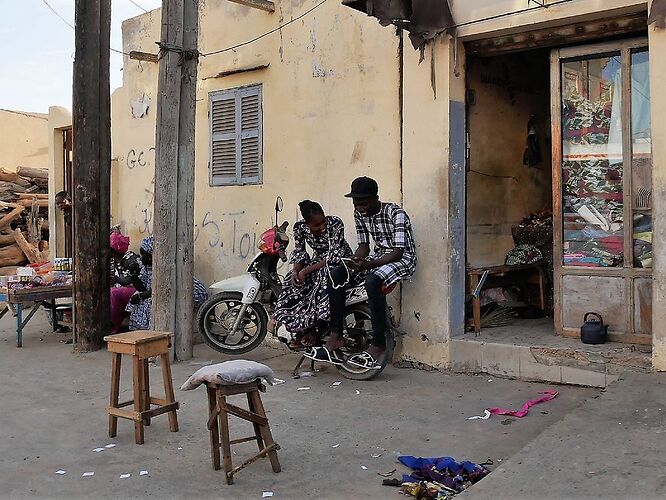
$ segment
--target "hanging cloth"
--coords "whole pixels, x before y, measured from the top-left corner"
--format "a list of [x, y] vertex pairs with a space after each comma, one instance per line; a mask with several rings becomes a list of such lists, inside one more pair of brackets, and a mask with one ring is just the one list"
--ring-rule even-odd
[[523, 165], [529, 167], [534, 167], [542, 162], [543, 158], [541, 148], [536, 129], [535, 117], [533, 114], [529, 119], [527, 128], [528, 132], [526, 146], [523, 157]]

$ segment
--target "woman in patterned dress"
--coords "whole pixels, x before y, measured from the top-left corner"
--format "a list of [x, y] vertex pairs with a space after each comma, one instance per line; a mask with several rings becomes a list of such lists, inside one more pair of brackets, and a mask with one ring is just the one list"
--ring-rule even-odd
[[[277, 302], [274, 317], [277, 323], [284, 325], [289, 332], [296, 335], [295, 345], [312, 346], [316, 341], [318, 328], [323, 334], [330, 315], [328, 292], [329, 275], [328, 266], [336, 266], [342, 263], [342, 258], [352, 257], [352, 249], [344, 237], [344, 222], [336, 216], [326, 216], [322, 208], [318, 203], [309, 200], [305, 200], [298, 204], [303, 219], [294, 224], [293, 231], [295, 247], [290, 257], [293, 268], [286, 276], [282, 292]], [[306, 243], [312, 251], [312, 256], [307, 252]]]

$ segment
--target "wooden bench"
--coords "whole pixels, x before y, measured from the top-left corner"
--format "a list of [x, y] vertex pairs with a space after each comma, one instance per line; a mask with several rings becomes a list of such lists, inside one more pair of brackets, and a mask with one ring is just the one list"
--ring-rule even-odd
[[[169, 347], [172, 334], [167, 332], [145, 331], [134, 331], [104, 337], [108, 350], [112, 353], [112, 375], [110, 397], [110, 405], [106, 408], [109, 415], [109, 436], [114, 438], [117, 434], [117, 418], [133, 419], [135, 427], [135, 440], [137, 444], [144, 444], [144, 426], [150, 425], [151, 418], [164, 413], [168, 413], [170, 432], [178, 432], [178, 424], [176, 411], [179, 407], [179, 403], [175, 401], [169, 358]], [[121, 362], [123, 354], [133, 356], [133, 399], [119, 404], [119, 397]], [[165, 394], [164, 399], [152, 397], [150, 393], [149, 368], [149, 358], [160, 355]], [[135, 405], [133, 410], [123, 409], [131, 405]], [[151, 404], [157, 407], [151, 409]]]
[[[268, 421], [259, 392], [265, 392], [265, 388], [260, 381], [246, 384], [219, 385], [206, 382], [209, 410], [209, 417], [207, 425], [210, 432], [212, 462], [215, 470], [220, 470], [220, 448], [222, 448], [223, 463], [227, 484], [233, 484], [233, 476], [248, 465], [268, 455], [274, 473], [278, 473], [282, 470], [276, 452], [281, 448], [273, 440]], [[234, 468], [232, 462], [231, 445], [256, 440], [259, 451], [240, 465]], [[254, 435], [249, 437], [230, 440], [228, 414], [234, 415], [253, 424]], [[237, 395], [246, 394], [248, 403], [248, 410], [238, 407], [227, 402], [227, 396]]]
[[545, 287], [545, 272], [544, 265], [541, 261], [540, 263], [517, 265], [506, 265], [479, 267], [472, 268], [467, 270], [469, 287], [468, 291], [472, 298], [472, 303], [473, 315], [471, 324], [475, 333], [481, 332], [481, 308], [480, 293], [487, 283], [487, 281], [507, 276], [513, 273], [521, 273], [529, 275], [521, 281], [525, 284], [529, 282], [533, 276], [539, 288], [539, 304], [541, 309], [545, 310], [547, 306], [546, 292]]

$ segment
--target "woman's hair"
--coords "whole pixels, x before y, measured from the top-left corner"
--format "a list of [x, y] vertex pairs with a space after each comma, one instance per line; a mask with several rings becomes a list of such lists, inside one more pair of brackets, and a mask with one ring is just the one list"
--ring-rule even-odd
[[309, 200], [304, 200], [299, 203], [300, 212], [305, 222], [311, 219], [313, 215], [325, 215], [323, 210], [320, 204], [316, 202]]

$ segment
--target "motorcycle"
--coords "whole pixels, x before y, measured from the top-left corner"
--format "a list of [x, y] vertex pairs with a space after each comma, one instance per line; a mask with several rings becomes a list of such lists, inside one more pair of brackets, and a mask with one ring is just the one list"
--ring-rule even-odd
[[[261, 235], [258, 245], [259, 251], [250, 264], [246, 273], [210, 285], [211, 296], [198, 310], [198, 327], [207, 345], [220, 352], [231, 355], [239, 355], [257, 348], [264, 340], [268, 332], [269, 321], [282, 288], [282, 280], [277, 270], [279, 261], [287, 262], [286, 251], [290, 240], [286, 232], [288, 221], [278, 225], [278, 218], [283, 208], [282, 198], [277, 197], [275, 207], [275, 225]], [[378, 366], [371, 368], [362, 368], [347, 362], [353, 356], [364, 351], [369, 347], [372, 336], [371, 318], [367, 295], [363, 285], [349, 287], [346, 291], [346, 301], [343, 337], [346, 345], [341, 349], [345, 362], [335, 367], [345, 378], [357, 380], [369, 380], [379, 375], [392, 358], [396, 335], [401, 334], [396, 328], [389, 308], [387, 315], [386, 351], [378, 361]], [[288, 346], [291, 351], [303, 353], [309, 347], [293, 345], [294, 335], [282, 325], [271, 333]], [[325, 345], [326, 336], [319, 335], [316, 346]], [[295, 377], [301, 365], [306, 358], [302, 356], [293, 373]], [[395, 288], [394, 284], [383, 292], [388, 294]], [[314, 360], [310, 368], [314, 370]]]

